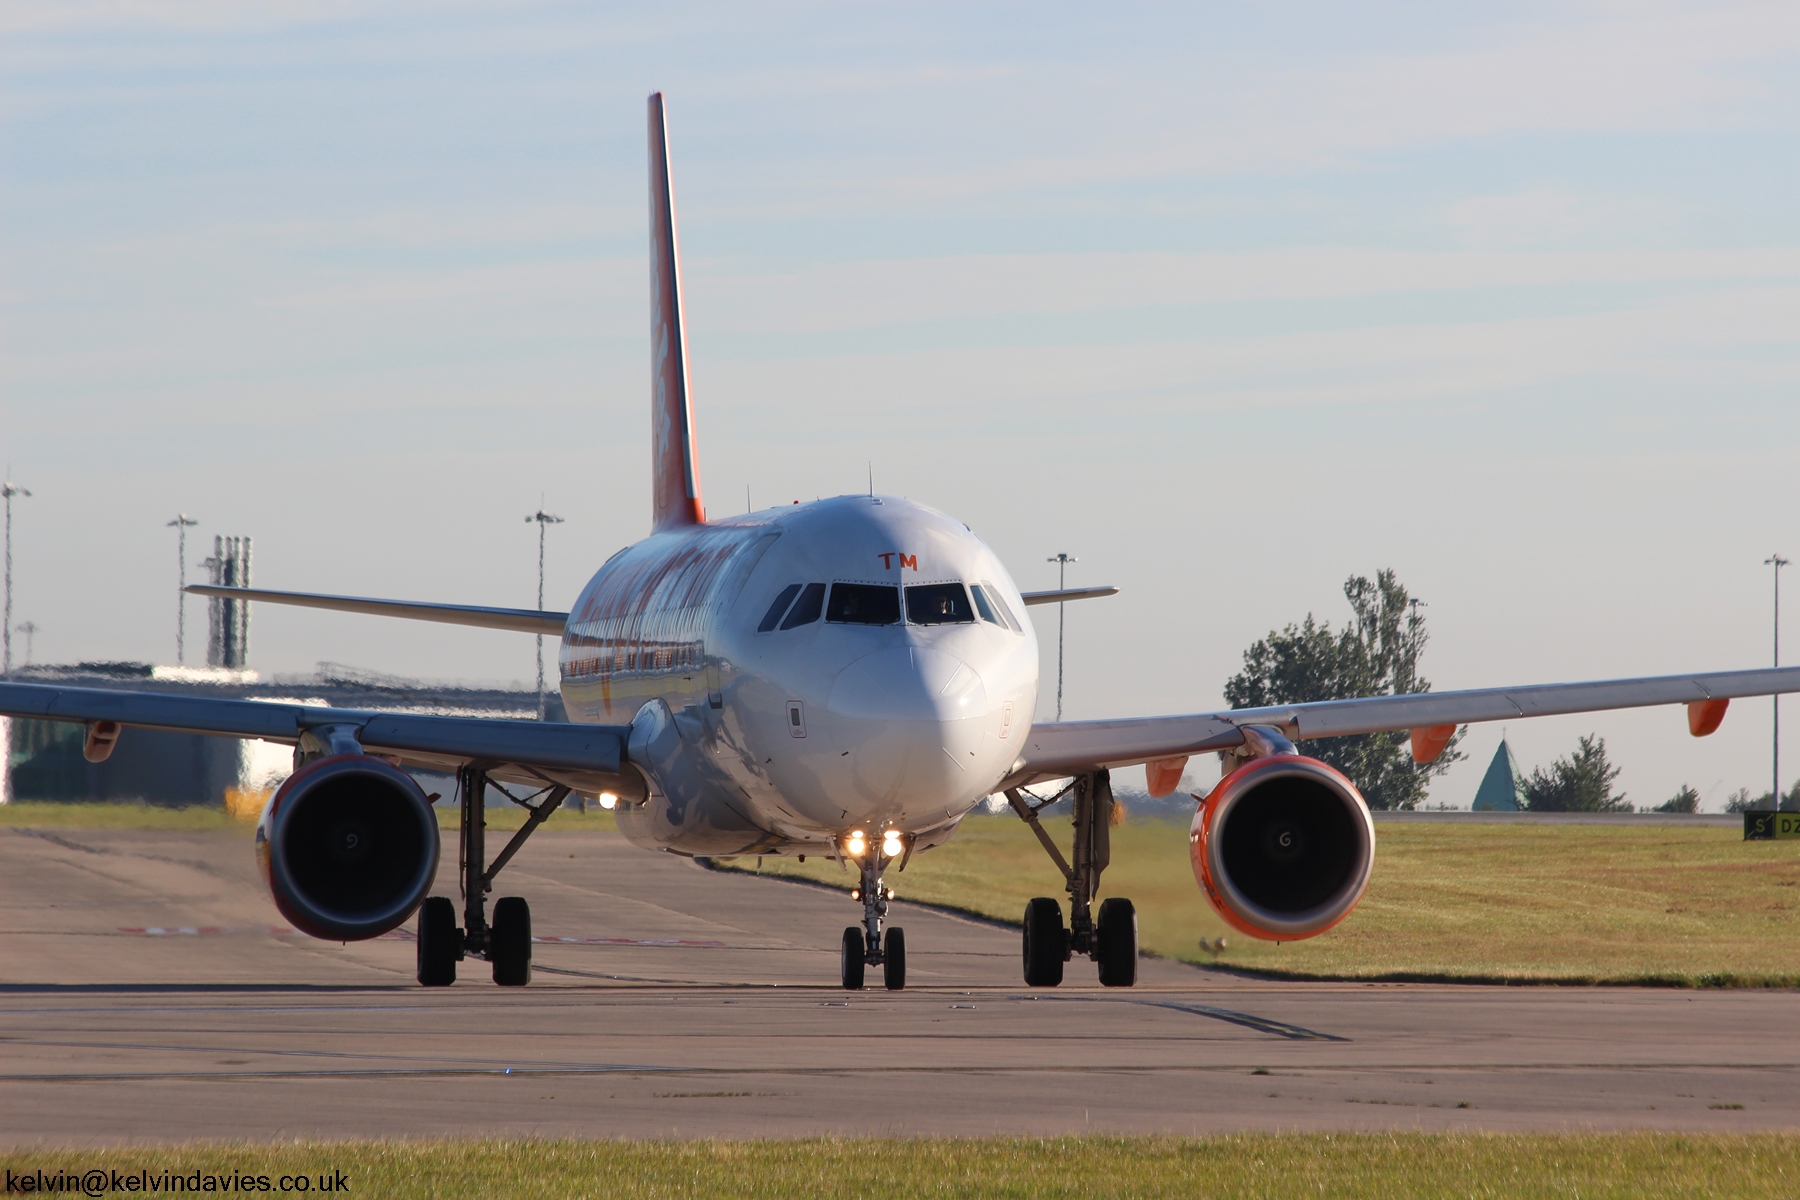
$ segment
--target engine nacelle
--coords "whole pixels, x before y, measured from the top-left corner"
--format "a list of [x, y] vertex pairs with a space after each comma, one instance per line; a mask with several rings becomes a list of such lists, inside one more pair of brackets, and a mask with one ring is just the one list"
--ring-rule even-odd
[[1190, 831], [1190, 851], [1195, 874], [1210, 903], [1233, 928], [1260, 939], [1282, 941], [1317, 936], [1345, 918], [1360, 900], [1370, 880], [1374, 853], [1374, 827], [1365, 801], [1351, 780], [1322, 761], [1295, 754], [1278, 754], [1253, 759], [1224, 778], [1200, 805]]
[[399, 926], [412, 915], [432, 887], [439, 856], [439, 826], [429, 801], [412, 777], [381, 759], [349, 752], [322, 758], [300, 768], [276, 791], [263, 810], [256, 833], [257, 861], [279, 912], [300, 931], [319, 938], [347, 941], [374, 938]]

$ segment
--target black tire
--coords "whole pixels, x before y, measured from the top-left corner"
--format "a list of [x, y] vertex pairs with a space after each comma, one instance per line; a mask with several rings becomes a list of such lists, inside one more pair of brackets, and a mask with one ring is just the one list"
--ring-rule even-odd
[[841, 970], [842, 986], [847, 990], [860, 990], [864, 987], [865, 964], [865, 948], [863, 932], [859, 927], [853, 926], [845, 929], [842, 937]]
[[1130, 987], [1136, 984], [1138, 959], [1138, 927], [1134, 905], [1129, 899], [1115, 897], [1104, 900], [1100, 906], [1096, 925], [1099, 975], [1099, 980], [1103, 987]]
[[527, 901], [519, 897], [503, 897], [496, 902], [489, 937], [488, 957], [491, 964], [494, 982], [501, 986], [526, 986], [531, 980], [531, 920]]
[[448, 897], [428, 897], [420, 908], [416, 942], [417, 956], [417, 977], [420, 985], [428, 987], [442, 987], [454, 984], [462, 931], [457, 929], [454, 903]]
[[1039, 897], [1029, 901], [1025, 912], [1023, 940], [1023, 963], [1025, 984], [1031, 987], [1056, 987], [1062, 982], [1067, 941], [1060, 905], [1056, 899]]
[[906, 977], [906, 947], [903, 929], [891, 928], [885, 932], [883, 940], [884, 952], [883, 970], [885, 987], [891, 991], [904, 990]]

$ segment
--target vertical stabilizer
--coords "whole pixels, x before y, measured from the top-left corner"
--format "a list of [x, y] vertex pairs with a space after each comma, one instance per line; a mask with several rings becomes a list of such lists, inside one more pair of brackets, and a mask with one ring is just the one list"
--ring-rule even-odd
[[704, 523], [688, 378], [677, 233], [663, 95], [655, 92], [648, 99], [648, 121], [650, 198], [651, 318], [653, 379], [652, 439], [653, 467], [653, 531]]

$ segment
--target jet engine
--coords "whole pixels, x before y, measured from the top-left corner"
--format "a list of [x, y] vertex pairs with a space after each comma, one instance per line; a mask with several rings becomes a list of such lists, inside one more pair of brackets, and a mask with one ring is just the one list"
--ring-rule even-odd
[[1351, 780], [1324, 762], [1296, 754], [1276, 754], [1252, 759], [1222, 780], [1199, 806], [1190, 831], [1190, 850], [1194, 872], [1211, 905], [1236, 929], [1259, 939], [1281, 941], [1313, 937], [1333, 927], [1350, 913], [1365, 892], [1373, 864], [1374, 828], [1365, 802]]
[[320, 758], [296, 771], [272, 796], [261, 815], [256, 835], [258, 865], [280, 913], [300, 931], [315, 937], [343, 941], [371, 939], [398, 927], [412, 915], [431, 888], [439, 857], [439, 830], [430, 802], [412, 777], [381, 759], [355, 752]]

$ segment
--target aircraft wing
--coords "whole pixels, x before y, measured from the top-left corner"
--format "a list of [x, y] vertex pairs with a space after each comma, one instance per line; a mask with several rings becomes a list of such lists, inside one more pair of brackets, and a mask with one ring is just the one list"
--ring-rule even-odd
[[398, 759], [404, 765], [449, 772], [471, 762], [482, 762], [495, 779], [534, 785], [560, 782], [582, 792], [619, 791], [628, 727], [492, 718], [451, 717], [113, 690], [0, 682], [0, 715], [72, 722], [107, 721], [134, 727], [296, 743], [306, 731], [331, 726], [352, 726], [364, 750]]
[[186, 588], [187, 593], [216, 598], [256, 601], [336, 611], [403, 618], [561, 637], [567, 620], [568, 613], [380, 599], [209, 585], [191, 585]]
[[1177, 716], [1034, 724], [1026, 738], [1026, 749], [1005, 787], [1107, 767], [1129, 766], [1227, 749], [1244, 744], [1243, 726], [1273, 726], [1293, 741], [1395, 730], [1424, 730], [1470, 723], [1671, 704], [1714, 705], [1703, 716], [1690, 709], [1690, 730], [1698, 736], [1713, 731], [1728, 699], [1800, 691], [1800, 667], [1793, 667], [1358, 698]]

